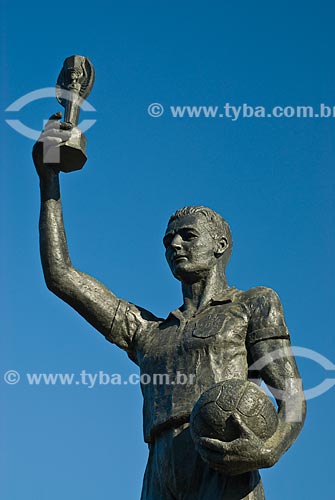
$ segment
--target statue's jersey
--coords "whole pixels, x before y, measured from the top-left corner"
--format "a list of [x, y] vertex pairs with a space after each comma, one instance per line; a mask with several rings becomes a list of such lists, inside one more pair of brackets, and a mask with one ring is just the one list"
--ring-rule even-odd
[[141, 368], [141, 387], [144, 399], [143, 415], [144, 437], [146, 442], [153, 442], [155, 438], [162, 430], [188, 421], [194, 405], [202, 393], [217, 382], [233, 378], [248, 379], [248, 366], [252, 362], [248, 349], [253, 343], [275, 338], [289, 338], [279, 298], [274, 291], [268, 288], [258, 287], [244, 292], [232, 287], [228, 289], [218, 297], [214, 297], [207, 305], [186, 319], [181, 308], [171, 312], [165, 320], [155, 317], [150, 313], [128, 302], [120, 300], [109, 335], [105, 338], [126, 350], [130, 358]]

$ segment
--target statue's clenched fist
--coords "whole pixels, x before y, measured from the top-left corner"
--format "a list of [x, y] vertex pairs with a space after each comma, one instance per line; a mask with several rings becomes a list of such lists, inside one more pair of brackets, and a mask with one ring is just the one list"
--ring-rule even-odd
[[39, 176], [43, 178], [51, 174], [59, 171], [68, 172], [81, 169], [87, 159], [85, 152], [86, 141], [85, 137], [78, 128], [69, 123], [59, 121], [63, 114], [59, 112], [52, 115], [46, 125], [33, 149], [33, 158], [35, 166]]

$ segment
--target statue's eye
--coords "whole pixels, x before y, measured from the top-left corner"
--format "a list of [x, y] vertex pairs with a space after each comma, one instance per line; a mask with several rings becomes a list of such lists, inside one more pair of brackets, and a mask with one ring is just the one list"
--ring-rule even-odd
[[194, 239], [198, 237], [198, 236], [194, 231], [186, 230], [184, 231], [183, 231], [181, 235], [184, 241], [189, 241]]

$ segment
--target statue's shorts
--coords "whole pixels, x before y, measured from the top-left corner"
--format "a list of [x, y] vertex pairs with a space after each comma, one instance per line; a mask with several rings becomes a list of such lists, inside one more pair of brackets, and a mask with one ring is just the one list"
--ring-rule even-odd
[[189, 425], [185, 425], [167, 430], [158, 435], [155, 440], [150, 446], [150, 452], [144, 478], [141, 500], [264, 500], [264, 493], [258, 470], [237, 476], [228, 476], [211, 468], [205, 463], [197, 452], [190, 434]]

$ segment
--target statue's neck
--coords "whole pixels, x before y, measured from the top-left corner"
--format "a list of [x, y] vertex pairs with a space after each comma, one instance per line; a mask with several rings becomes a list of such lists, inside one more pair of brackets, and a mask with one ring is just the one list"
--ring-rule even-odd
[[221, 294], [228, 286], [227, 280], [225, 274], [221, 272], [219, 273], [216, 267], [209, 275], [198, 281], [190, 284], [188, 283], [182, 283], [182, 290], [184, 302], [183, 307], [183, 311], [186, 313], [192, 313], [202, 308], [214, 297]]

